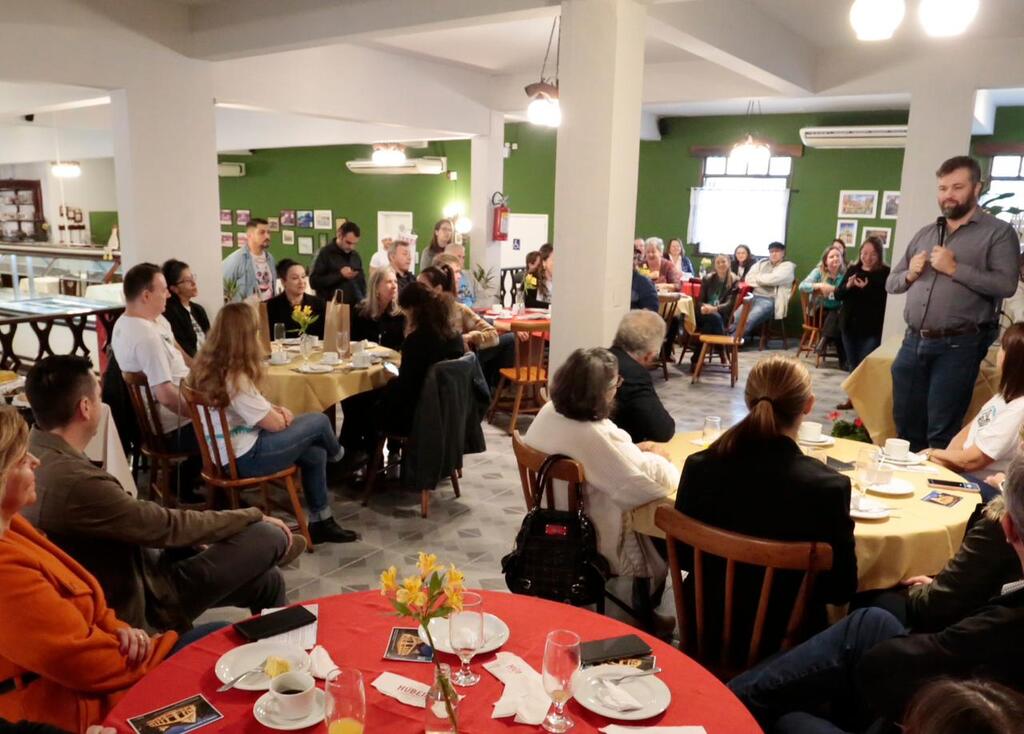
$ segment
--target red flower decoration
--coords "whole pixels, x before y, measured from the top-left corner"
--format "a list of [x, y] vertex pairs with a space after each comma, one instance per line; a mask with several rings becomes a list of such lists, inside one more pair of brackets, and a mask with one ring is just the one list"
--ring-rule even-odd
[[854, 423], [855, 427], [862, 428], [864, 424], [863, 425], [863, 421], [859, 418], [855, 418]]
[[840, 413], [837, 411], [833, 411], [826, 414], [827, 419], [834, 422], [840, 417]]

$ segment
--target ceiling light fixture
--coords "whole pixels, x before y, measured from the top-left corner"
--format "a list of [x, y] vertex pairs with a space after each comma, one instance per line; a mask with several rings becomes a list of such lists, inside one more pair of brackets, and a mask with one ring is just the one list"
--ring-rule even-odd
[[[729, 161], [735, 165], [742, 165], [745, 170], [750, 167], [757, 167], [760, 163], [762, 168], [767, 169], [767, 165], [771, 157], [771, 147], [765, 142], [757, 139], [749, 131], [744, 139], [734, 145], [729, 154]], [[746, 115], [748, 122], [752, 120], [756, 109], [757, 113], [761, 112], [760, 102], [752, 100], [748, 102]]]
[[56, 161], [51, 163], [51, 173], [54, 177], [61, 178], [79, 178], [81, 175], [81, 166], [79, 162], [73, 161]]
[[455, 228], [458, 233], [463, 234], [468, 234], [472, 228], [472, 221], [468, 218], [460, 216], [455, 219]]
[[[560, 16], [556, 16], [553, 21], [546, 52], [540, 74], [540, 81], [526, 86], [525, 91], [531, 101], [527, 109], [527, 119], [532, 124], [551, 127], [559, 127], [561, 120], [558, 83], [560, 44]], [[555, 74], [553, 78], [545, 77], [548, 62], [553, 41], [556, 42]], [[558, 31], [557, 43], [555, 33], [557, 27]]]
[[962, 34], [974, 19], [979, 9], [979, 0], [921, 0], [919, 8], [919, 19], [926, 33], [933, 37], [950, 37]]
[[859, 40], [866, 41], [878, 41], [890, 39], [903, 20], [906, 12], [906, 6], [904, 0], [856, 0], [850, 8], [849, 18]]
[[397, 144], [376, 144], [370, 159], [376, 164], [382, 166], [398, 166], [402, 165], [406, 162], [407, 158], [405, 153], [404, 146]]

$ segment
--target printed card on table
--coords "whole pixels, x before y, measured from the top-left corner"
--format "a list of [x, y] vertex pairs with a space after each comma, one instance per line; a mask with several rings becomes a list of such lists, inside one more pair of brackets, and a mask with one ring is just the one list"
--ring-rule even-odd
[[222, 718], [222, 714], [202, 695], [196, 695], [191, 697], [139, 716], [129, 719], [128, 723], [137, 734], [187, 734]]
[[[595, 665], [619, 665], [634, 668], [643, 671], [648, 671], [653, 670], [656, 666], [656, 656], [649, 655], [640, 657], [619, 659], [606, 661]], [[594, 667], [594, 665], [584, 665], [583, 668]]]
[[932, 491], [922, 498], [923, 501], [931, 502], [937, 504], [947, 507], [952, 507], [961, 501], [962, 497], [948, 493], [939, 491]]
[[431, 663], [433, 658], [431, 648], [419, 638], [418, 629], [414, 627], [407, 628], [397, 627], [392, 629], [388, 644], [384, 654], [385, 659], [401, 661]]

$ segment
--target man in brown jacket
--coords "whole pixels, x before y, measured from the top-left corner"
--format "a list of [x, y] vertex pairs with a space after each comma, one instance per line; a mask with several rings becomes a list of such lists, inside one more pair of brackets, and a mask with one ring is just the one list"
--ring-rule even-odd
[[26, 392], [37, 424], [30, 434], [29, 450], [42, 462], [36, 472], [38, 501], [24, 513], [28, 520], [96, 577], [118, 618], [137, 628], [186, 630], [207, 609], [220, 606], [248, 607], [254, 614], [266, 607], [286, 605], [285, 584], [277, 566], [292, 561], [307, 547], [302, 536], [292, 534], [284, 523], [253, 508], [224, 511], [199, 511], [172, 509], [130, 497], [112, 475], [93, 465], [83, 451], [96, 433], [102, 409], [99, 386], [89, 360], [68, 354], [43, 359], [27, 375]]

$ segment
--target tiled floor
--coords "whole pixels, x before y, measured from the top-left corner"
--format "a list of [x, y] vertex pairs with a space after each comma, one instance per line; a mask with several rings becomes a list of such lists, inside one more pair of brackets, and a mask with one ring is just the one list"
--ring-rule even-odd
[[[466, 457], [461, 498], [456, 499], [448, 483], [441, 484], [433, 496], [428, 520], [419, 516], [419, 494], [390, 489], [375, 496], [368, 507], [361, 506], [357, 489], [335, 485], [335, 515], [344, 527], [356, 529], [363, 537], [359, 542], [340, 545], [321, 545], [284, 570], [290, 600], [299, 601], [343, 592], [375, 588], [380, 571], [394, 564], [401, 571], [414, 565], [417, 551], [426, 549], [465, 571], [468, 586], [499, 590], [506, 589], [500, 570], [500, 558], [510, 551], [524, 513], [524, 503], [510, 439], [500, 428], [484, 424], [488, 451]], [[668, 382], [655, 372], [655, 385], [680, 431], [699, 430], [706, 415], [720, 415], [725, 426], [744, 416], [743, 389], [746, 374], [759, 357], [772, 353], [753, 350], [741, 354], [741, 381], [730, 389], [727, 373], [705, 372], [699, 384], [691, 386], [689, 373], [672, 366]], [[835, 368], [812, 368], [817, 402], [812, 419], [825, 421], [824, 415], [845, 398], [839, 387], [846, 374]], [[245, 616], [241, 609], [209, 612], [205, 619], [235, 619]], [[528, 427], [529, 418], [521, 420], [520, 431]]]

